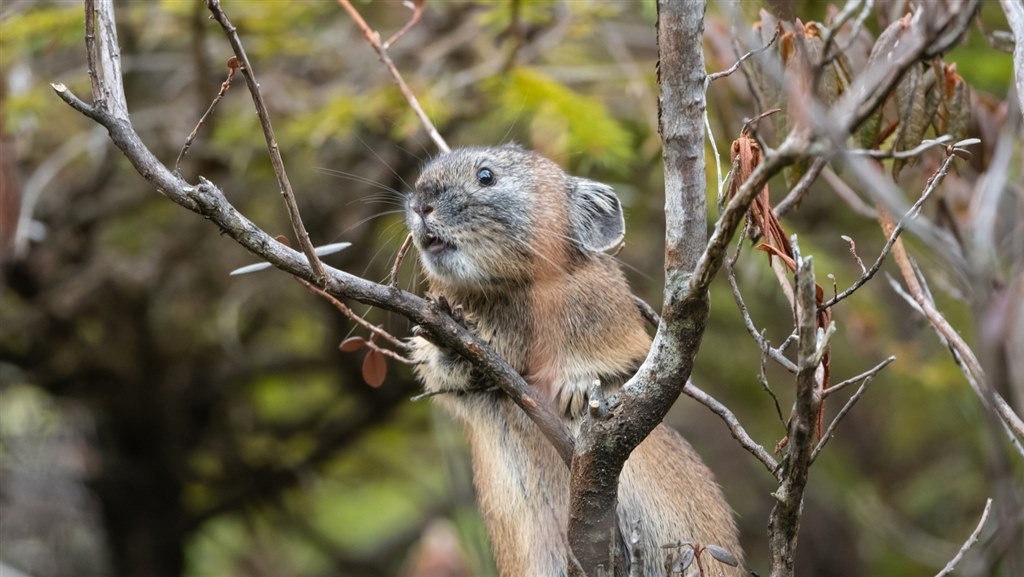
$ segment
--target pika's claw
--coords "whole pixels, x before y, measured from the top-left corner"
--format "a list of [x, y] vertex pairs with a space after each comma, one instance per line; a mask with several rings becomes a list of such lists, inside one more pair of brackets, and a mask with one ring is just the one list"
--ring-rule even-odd
[[452, 306], [446, 298], [443, 296], [438, 296], [435, 302], [438, 309], [452, 318], [457, 323], [465, 328], [469, 328], [467, 325], [463, 307], [459, 305]]

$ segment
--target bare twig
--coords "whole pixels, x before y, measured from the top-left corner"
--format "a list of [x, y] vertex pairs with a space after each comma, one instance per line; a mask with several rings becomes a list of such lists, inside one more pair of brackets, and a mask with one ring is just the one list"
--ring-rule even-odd
[[792, 209], [798, 206], [809, 191], [811, 184], [813, 184], [826, 166], [828, 161], [825, 157], [817, 157], [806, 172], [802, 175], [800, 179], [783, 200], [775, 207], [773, 211], [776, 217], [780, 219]]
[[398, 85], [400, 90], [426, 130], [428, 134], [442, 152], [450, 152], [450, 147], [434, 126], [393, 62], [387, 52], [387, 47], [381, 43], [380, 34], [370, 28], [359, 13], [348, 0], [337, 0], [353, 19], [368, 42], [375, 51]]
[[633, 299], [634, 303], [646, 321], [656, 329], [661, 324], [661, 318], [653, 307], [648, 303], [634, 294]]
[[826, 167], [822, 173], [825, 181], [831, 186], [834, 191], [856, 214], [873, 219], [877, 219], [877, 211], [872, 207], [865, 203], [850, 186], [837, 175], [830, 168]]
[[[893, 361], [895, 360], [895, 356], [890, 356], [875, 367], [863, 374], [860, 385], [855, 393], [849, 399], [829, 425], [813, 450], [810, 459], [810, 463], [813, 463], [829, 441], [834, 435], [835, 431], [842, 419], [846, 416], [863, 394], [875, 375]], [[825, 395], [831, 392], [832, 388], [825, 391]]]
[[855, 260], [862, 272], [862, 274], [867, 274], [867, 270], [862, 260], [858, 254], [856, 248], [856, 244], [853, 238], [849, 236], [845, 235], [841, 235], [841, 238], [849, 244], [849, 251], [851, 255]]
[[371, 332], [383, 338], [393, 346], [399, 350], [408, 353], [410, 349], [408, 344], [394, 336], [379, 326], [373, 324], [354, 312], [347, 306], [339, 300], [318, 287], [299, 277], [294, 277], [296, 281], [303, 285], [309, 290], [325, 299], [329, 302], [344, 315], [353, 321], [362, 326]]
[[822, 305], [822, 310], [833, 306], [852, 294], [872, 278], [878, 271], [909, 221], [916, 217], [924, 203], [931, 195], [948, 172], [949, 167], [956, 156], [950, 152], [939, 168], [932, 176], [926, 188], [918, 199], [890, 232], [888, 239], [872, 266], [865, 272], [849, 287]]
[[871, 8], [873, 1], [857, 0], [849, 0], [827, 31], [823, 44], [822, 52], [823, 58], [821, 63], [817, 65], [817, 74], [823, 74], [828, 65], [845, 50], [845, 48], [829, 53], [839, 31], [853, 16], [860, 9], [860, 14], [851, 38], [856, 38], [859, 29]]
[[747, 52], [742, 56], [731, 66], [728, 69], [708, 75], [705, 80], [705, 90], [710, 83], [721, 78], [729, 76], [736, 72], [742, 63], [754, 55], [763, 52], [773, 45], [780, 35], [781, 30], [781, 26], [777, 26], [773, 35], [767, 43], [760, 47]]
[[254, 71], [235, 28], [221, 8], [218, 0], [207, 0], [207, 6], [214, 18], [224, 30], [236, 56], [240, 62], [243, 75], [252, 97], [265, 138], [269, 155], [288, 214], [291, 223], [299, 245], [307, 257], [319, 284], [324, 287], [327, 282], [327, 274], [322, 263], [317, 256], [313, 245], [303, 223], [273, 130], [269, 113], [264, 102]]
[[411, 358], [403, 355], [393, 350], [382, 347], [371, 340], [367, 339], [364, 344], [367, 348], [378, 352], [385, 356], [393, 359], [396, 361], [406, 365], [414, 365], [418, 363]]
[[709, 409], [723, 420], [729, 429], [732, 435], [741, 445], [745, 449], [761, 462], [773, 477], [779, 479], [779, 464], [764, 447], [752, 439], [732, 412], [727, 407], [705, 392], [697, 387], [692, 382], [688, 382], [682, 392]]
[[396, 41], [417, 23], [422, 18], [425, 2], [427, 0], [407, 0], [402, 3], [408, 6], [412, 9], [412, 14], [410, 18], [404, 26], [400, 30], [396, 32], [383, 43], [382, 47], [385, 51], [392, 46]]
[[868, 149], [850, 149], [845, 152], [853, 155], [862, 156], [875, 159], [906, 159], [915, 157], [932, 148], [945, 145], [952, 140], [952, 136], [948, 135], [943, 135], [933, 140], [929, 139], [923, 140], [920, 144], [912, 149], [899, 151], [894, 150]]
[[[780, 422], [785, 429], [786, 424], [777, 395], [774, 392], [769, 383], [766, 375], [767, 361], [769, 356], [767, 352], [763, 350], [761, 355], [758, 376], [758, 380], [762, 386], [763, 390], [770, 396], [773, 401], [776, 412]], [[763, 333], [761, 338], [764, 338]]]
[[775, 361], [791, 373], [797, 373], [797, 367], [779, 350], [773, 348], [757, 329], [749, 313], [736, 279], [734, 265], [738, 258], [745, 238], [747, 226], [740, 236], [737, 247], [732, 256], [725, 261], [726, 274], [733, 297], [740, 312], [746, 329], [763, 353], [767, 354]]
[[1013, 57], [1015, 84], [1018, 101], [1018, 114], [1024, 115], [1024, 5], [1018, 0], [999, 0], [1014, 36], [1015, 42]]
[[814, 362], [819, 346], [817, 335], [815, 286], [812, 257], [800, 257], [798, 244], [794, 243], [793, 247], [797, 262], [796, 285], [797, 324], [799, 333], [796, 385], [796, 398], [790, 419], [787, 440], [787, 457], [783, 460], [779, 488], [774, 494], [776, 501], [769, 516], [769, 544], [772, 576], [793, 575], [795, 551], [799, 529], [804, 490], [807, 482], [814, 437], [815, 424], [821, 400], [821, 388], [816, 376], [818, 365]]
[[238, 58], [233, 56], [227, 61], [228, 74], [225, 80], [222, 84], [218, 93], [186, 139], [184, 144], [175, 162], [174, 169], [174, 173], [180, 173], [180, 164], [193, 142], [203, 124], [229, 89], [232, 81], [240, 65]]
[[[917, 309], [924, 315], [935, 331], [946, 343], [954, 353], [954, 358], [962, 369], [972, 389], [982, 402], [984, 406], [993, 408], [1003, 423], [1011, 440], [1019, 447], [1024, 435], [1024, 422], [1005, 401], [1000, 394], [989, 386], [983, 369], [972, 349], [949, 323], [938, 309], [923, 287], [901, 240], [897, 240], [893, 247], [893, 254], [911, 296], [917, 305]], [[890, 233], [896, 227], [886, 213], [882, 213], [882, 229]]]
[[989, 515], [993, 502], [992, 498], [988, 498], [977, 526], [961, 547], [957, 553], [935, 577], [945, 577], [952, 573], [963, 557], [977, 542], [983, 529]]
[[[998, 393], [994, 393], [991, 402], [996, 404], [999, 421], [1011, 444], [1020, 456], [1024, 458], [1024, 438], [1012, 427], [1014, 411], [1008, 406], [1003, 407], [1006, 403]], [[955, 363], [960, 369], [971, 388], [981, 400], [983, 405], [990, 406], [990, 402], [986, 398], [983, 390], [972, 374], [966, 361], [954, 346], [950, 344], [941, 331], [933, 325], [935, 331], [941, 343], [949, 348]], [[891, 288], [914, 310], [927, 320], [929, 319], [929, 314], [913, 295], [903, 288], [901, 284], [893, 277], [886, 275]]]
[[864, 380], [875, 375], [893, 361], [895, 360], [895, 356], [890, 356], [874, 367], [862, 373], [831, 386], [823, 392], [823, 397], [827, 398], [853, 384]]
[[405, 238], [396, 255], [392, 268], [390, 272], [388, 285], [392, 287], [397, 287], [398, 281], [399, 270], [406, 255], [412, 246], [413, 238], [411, 232]]

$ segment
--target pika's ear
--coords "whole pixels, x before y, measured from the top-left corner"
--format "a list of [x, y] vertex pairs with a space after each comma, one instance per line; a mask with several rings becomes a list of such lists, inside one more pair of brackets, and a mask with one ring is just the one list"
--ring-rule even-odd
[[624, 220], [623, 211], [619, 200], [610, 186], [586, 179], [573, 177], [571, 182], [570, 199], [570, 212], [569, 216], [572, 235], [582, 249], [598, 252], [605, 251], [618, 245], [624, 237]]

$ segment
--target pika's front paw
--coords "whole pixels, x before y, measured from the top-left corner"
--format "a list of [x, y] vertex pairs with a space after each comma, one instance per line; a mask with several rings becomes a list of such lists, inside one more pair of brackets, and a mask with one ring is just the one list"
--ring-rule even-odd
[[468, 330], [474, 331], [476, 327], [476, 322], [464, 312], [463, 306], [457, 304], [453, 305], [442, 295], [434, 299], [428, 297], [428, 302], [433, 302], [439, 311], [451, 317], [454, 321]]

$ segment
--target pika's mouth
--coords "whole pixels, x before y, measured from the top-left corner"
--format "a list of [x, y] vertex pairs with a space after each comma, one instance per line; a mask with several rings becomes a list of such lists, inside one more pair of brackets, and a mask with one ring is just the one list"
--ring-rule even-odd
[[423, 236], [423, 245], [425, 252], [426, 252], [432, 255], [438, 255], [448, 250], [455, 250], [455, 245], [429, 232]]

